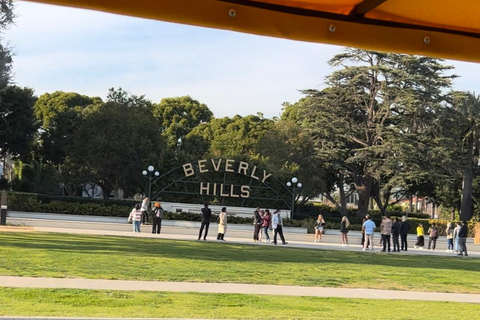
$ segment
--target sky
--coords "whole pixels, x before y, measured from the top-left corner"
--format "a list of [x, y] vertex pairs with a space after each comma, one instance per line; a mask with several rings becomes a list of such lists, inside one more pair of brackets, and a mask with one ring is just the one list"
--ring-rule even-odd
[[[293, 41], [183, 25], [70, 8], [24, 2], [16, 3], [17, 18], [14, 25], [2, 35], [2, 43], [9, 43], [15, 55], [13, 64], [15, 84], [32, 88], [37, 95], [58, 90], [105, 98], [110, 87], [121, 87], [132, 94], [144, 96], [157, 104], [161, 99], [188, 95], [209, 107], [217, 118], [239, 114], [244, 116], [261, 112], [268, 118], [281, 115], [283, 102], [293, 103], [302, 98], [301, 89], [322, 89], [325, 77], [333, 71], [327, 63], [330, 58], [342, 51], [342, 47], [322, 44]], [[461, 76], [455, 80], [455, 89], [480, 92], [480, 84], [477, 79], [480, 72], [480, 64], [452, 61], [445, 62], [456, 67], [454, 73]]]

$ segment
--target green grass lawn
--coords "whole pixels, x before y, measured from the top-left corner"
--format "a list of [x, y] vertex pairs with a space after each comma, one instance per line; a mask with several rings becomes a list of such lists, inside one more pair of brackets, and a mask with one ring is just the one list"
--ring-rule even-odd
[[258, 246], [212, 242], [182, 241], [142, 238], [23, 232], [1, 232], [0, 237], [0, 275], [19, 276], [141, 280], [211, 282], [343, 287], [446, 292], [480, 293], [480, 259], [463, 259], [456, 257], [426, 256], [399, 254], [373, 254], [362, 252], [333, 251], [291, 248], [280, 246]]
[[214, 319], [378, 319], [398, 319], [431, 320], [433, 315], [442, 319], [471, 319], [480, 310], [477, 304], [441, 302], [408, 301], [299, 297], [272, 296], [229, 294], [183, 293], [157, 292], [143, 292], [57, 289], [34, 289], [0, 288], [1, 316], [110, 317], [191, 318]]

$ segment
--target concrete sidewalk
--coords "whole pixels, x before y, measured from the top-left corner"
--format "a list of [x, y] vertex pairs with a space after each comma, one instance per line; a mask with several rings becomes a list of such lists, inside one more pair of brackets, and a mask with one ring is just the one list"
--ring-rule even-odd
[[437, 293], [433, 292], [402, 291], [366, 289], [291, 286], [224, 283], [206, 283], [139, 281], [111, 280], [79, 279], [45, 278], [0, 276], [0, 287], [37, 288], [67, 288], [95, 290], [156, 291], [185, 292], [219, 293], [230, 294], [245, 294], [268, 295], [323, 297], [354, 298], [398, 300], [444, 301], [470, 303], [480, 303], [480, 294]]

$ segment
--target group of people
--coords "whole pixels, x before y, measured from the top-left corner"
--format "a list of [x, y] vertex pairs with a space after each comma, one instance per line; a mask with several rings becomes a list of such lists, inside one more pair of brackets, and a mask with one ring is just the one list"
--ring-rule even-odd
[[[447, 242], [447, 251], [456, 253], [460, 256], [468, 256], [466, 242], [468, 235], [468, 224], [467, 220], [462, 222], [456, 222], [456, 226], [454, 228], [454, 223], [450, 222], [447, 226], [446, 232]], [[435, 250], [436, 246], [436, 242], [439, 235], [439, 231], [437, 226], [434, 222], [427, 231], [429, 238], [428, 246], [428, 250]], [[423, 224], [419, 223], [416, 229], [417, 235], [417, 241], [414, 247], [422, 249], [425, 245], [424, 235], [425, 235]]]
[[[410, 229], [410, 224], [404, 215], [400, 222], [398, 218], [394, 216], [393, 220], [388, 216], [384, 216], [380, 225], [381, 233], [380, 245], [382, 246], [382, 252], [392, 252], [408, 251], [407, 235]], [[466, 244], [466, 240], [468, 235], [468, 224], [465, 220], [464, 222], [457, 222], [457, 227], [453, 228], [453, 223], [449, 223], [446, 230], [447, 240], [447, 252], [455, 252], [461, 256], [468, 256]], [[369, 249], [374, 251], [373, 236], [376, 225], [369, 214], [364, 219], [362, 226], [362, 238], [363, 252]], [[439, 230], [436, 223], [432, 223], [427, 232], [429, 237], [428, 246], [428, 250], [435, 250], [436, 246], [436, 242], [439, 236]], [[417, 235], [417, 240], [414, 247], [423, 249], [425, 244], [423, 223], [419, 223], [416, 229]], [[393, 250], [391, 250], [391, 243], [393, 243]], [[401, 246], [398, 239], [401, 238]], [[454, 248], [455, 241], [455, 250]]]
[[[380, 245], [382, 248], [381, 252], [393, 252], [408, 251], [408, 247], [407, 236], [410, 229], [410, 224], [404, 215], [401, 219], [394, 217], [392, 221], [389, 216], [384, 216], [380, 225], [381, 233]], [[371, 216], [367, 214], [363, 221], [362, 228], [362, 239], [363, 251], [370, 250], [374, 251], [373, 236], [376, 226], [375, 222], [371, 218]], [[393, 242], [393, 251], [391, 245]]]
[[253, 215], [253, 221], [254, 229], [253, 238], [253, 242], [261, 241], [261, 235], [260, 230], [262, 230], [265, 237], [265, 242], [269, 243], [271, 242], [270, 237], [268, 231], [272, 229], [274, 233], [273, 242], [276, 246], [277, 242], [277, 237], [279, 236], [281, 240], [283, 245], [287, 244], [284, 237], [283, 232], [283, 221], [281, 215], [280, 210], [276, 210], [272, 216], [269, 209], [264, 210], [259, 207], [257, 207]]
[[[207, 237], [210, 224], [210, 220], [212, 215], [212, 212], [210, 208], [208, 203], [204, 203], [204, 208], [201, 209], [202, 219], [198, 237], [198, 240], [201, 240], [203, 234], [203, 240], [207, 240]], [[227, 230], [227, 208], [223, 207], [217, 219], [218, 227], [217, 241], [225, 241], [224, 237]]]
[[[396, 216], [392, 219], [388, 216], [384, 216], [380, 225], [381, 233], [380, 245], [383, 252], [392, 252], [408, 251], [407, 235], [410, 229], [410, 222], [403, 216], [400, 221]], [[279, 236], [283, 244], [287, 244], [283, 234], [283, 223], [280, 210], [276, 210], [272, 216], [269, 209], [264, 210], [257, 207], [253, 215], [253, 223], [254, 227], [253, 242], [262, 241], [262, 232], [265, 237], [265, 242], [271, 243], [269, 230], [274, 232], [273, 243], [277, 245], [277, 236]], [[447, 246], [447, 251], [457, 253], [457, 255], [468, 256], [466, 242], [468, 235], [468, 223], [465, 221], [456, 223], [456, 228], [451, 221], [446, 228]], [[127, 220], [133, 224], [133, 232], [137, 233], [141, 232], [141, 225], [148, 221], [148, 214], [149, 198], [145, 198], [141, 204], [136, 204]], [[363, 251], [374, 250], [373, 237], [376, 225], [368, 213], [362, 223], [362, 243]], [[202, 220], [197, 240], [206, 240], [208, 233], [212, 212], [207, 202], [201, 210]], [[164, 211], [159, 202], [155, 202], [152, 212], [152, 234], [160, 234]], [[217, 219], [218, 226], [217, 241], [225, 241], [224, 237], [227, 230], [227, 208], [223, 207]], [[439, 236], [439, 230], [437, 224], [433, 222], [427, 231], [429, 237], [428, 250], [435, 250], [437, 240]], [[325, 221], [321, 213], [314, 224], [314, 242], [320, 242], [324, 233]], [[347, 217], [343, 216], [341, 221], [340, 228], [342, 246], [348, 246], [348, 234], [350, 222]], [[423, 249], [425, 245], [425, 235], [423, 224], [419, 223], [416, 229], [417, 233], [417, 240], [414, 247]], [[390, 247], [393, 242], [393, 249]]]
[[[145, 225], [148, 220], [148, 213], [149, 199], [148, 197], [143, 200], [141, 204], [136, 204], [130, 213], [128, 219], [129, 222], [132, 222], [133, 230], [134, 233], [141, 233], [141, 225]], [[152, 234], [160, 234], [161, 230], [161, 226], [164, 213], [163, 209], [160, 202], [155, 202], [154, 207], [151, 213], [152, 217]]]
[[[253, 217], [254, 230], [253, 241], [255, 242], [260, 241], [261, 237], [260, 230], [262, 230], [266, 238], [265, 242], [270, 242], [269, 230], [274, 230], [274, 236], [273, 243], [277, 245], [277, 236], [279, 236], [283, 244], [287, 244], [284, 238], [282, 224], [283, 226], [282, 218], [280, 214], [280, 210], [277, 210], [272, 216], [269, 210], [261, 210], [260, 208], [256, 208]], [[207, 237], [212, 213], [208, 203], [205, 203], [201, 211], [202, 215], [202, 220], [198, 236], [198, 240], [207, 240]], [[218, 228], [217, 241], [225, 241], [224, 237], [227, 230], [227, 208], [223, 207], [217, 219]]]

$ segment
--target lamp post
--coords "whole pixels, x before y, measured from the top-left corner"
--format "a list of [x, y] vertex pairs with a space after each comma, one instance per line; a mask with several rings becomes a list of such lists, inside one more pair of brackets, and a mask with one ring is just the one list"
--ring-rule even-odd
[[148, 179], [148, 189], [147, 196], [150, 200], [151, 193], [151, 190], [152, 180], [156, 178], [160, 175], [158, 171], [155, 171], [155, 167], [154, 169], [153, 165], [149, 165], [147, 169], [148, 170], [143, 170], [142, 173], [143, 176]]
[[295, 192], [296, 188], [300, 188], [302, 187], [302, 183], [298, 182], [298, 180], [295, 176], [291, 179], [291, 183], [290, 181], [286, 183], [287, 187], [288, 187], [292, 189], [291, 191], [292, 197], [291, 214], [290, 219], [293, 219], [294, 210], [295, 202]]

